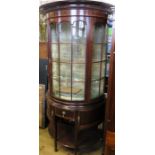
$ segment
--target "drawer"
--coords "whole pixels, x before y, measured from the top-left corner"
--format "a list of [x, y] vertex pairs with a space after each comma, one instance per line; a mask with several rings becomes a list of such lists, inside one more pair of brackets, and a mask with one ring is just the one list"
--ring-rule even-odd
[[56, 108], [55, 109], [55, 115], [63, 118], [71, 120], [75, 120], [75, 113], [76, 112], [67, 110]]
[[104, 108], [102, 104], [100, 107], [99, 105], [99, 107], [88, 111], [84, 111], [80, 112], [80, 116], [81, 122], [80, 120], [81, 125], [89, 124], [94, 123], [99, 121], [100, 122], [103, 120], [104, 116]]

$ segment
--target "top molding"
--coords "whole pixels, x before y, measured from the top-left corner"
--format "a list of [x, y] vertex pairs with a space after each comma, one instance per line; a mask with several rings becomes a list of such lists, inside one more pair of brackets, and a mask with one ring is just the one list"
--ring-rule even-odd
[[103, 11], [109, 14], [114, 12], [114, 5], [113, 5], [106, 3], [97, 1], [81, 0], [69, 0], [65, 1], [58, 1], [52, 2], [45, 4], [41, 5], [39, 8], [40, 13], [44, 14], [48, 13], [52, 11], [63, 9], [74, 8], [90, 9], [94, 9]]

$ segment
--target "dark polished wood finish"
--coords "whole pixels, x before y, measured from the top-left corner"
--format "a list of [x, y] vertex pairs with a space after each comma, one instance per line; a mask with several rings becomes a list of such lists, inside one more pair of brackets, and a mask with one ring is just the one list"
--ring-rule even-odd
[[110, 62], [110, 72], [108, 82], [108, 94], [106, 106], [105, 119], [105, 128], [104, 132], [105, 136], [105, 143], [104, 149], [105, 147], [103, 154], [106, 155], [115, 155], [115, 33], [113, 33], [112, 47], [111, 51]]
[[[96, 1], [80, 0], [68, 0], [66, 1], [62, 1], [54, 2], [42, 5], [40, 8], [40, 11], [43, 13], [47, 13], [51, 12], [51, 13], [53, 16], [56, 15], [52, 12], [50, 11], [57, 10], [68, 9], [68, 7], [72, 8], [73, 9], [78, 9], [76, 8], [87, 10], [91, 10], [91, 13], [94, 14], [94, 12], [98, 11], [100, 15], [104, 12], [104, 14], [109, 14], [113, 12], [113, 10], [111, 10], [115, 7], [113, 5], [101, 2]], [[85, 14], [86, 16], [86, 13]]]
[[[48, 27], [48, 40], [49, 72], [48, 77], [49, 75], [49, 89], [47, 99], [48, 107], [47, 111], [48, 117], [50, 121], [49, 126], [49, 130], [50, 134], [54, 136], [55, 151], [57, 151], [57, 141], [67, 147], [74, 148], [76, 155], [80, 147], [80, 140], [81, 132], [85, 132], [84, 137], [83, 138], [87, 137], [86, 134], [88, 130], [93, 131], [97, 131], [98, 125], [103, 122], [104, 108], [105, 100], [103, 94], [98, 94], [100, 95], [92, 100], [91, 93], [92, 72], [93, 42], [93, 38], [94, 28], [96, 23], [100, 23], [105, 26], [107, 21], [108, 14], [112, 12], [112, 5], [106, 4], [105, 3], [88, 1], [80, 0], [76, 1], [74, 0], [70, 1], [63, 1], [55, 2], [43, 5], [40, 8], [40, 12], [46, 15], [46, 19]], [[85, 64], [84, 99], [79, 101], [72, 100], [72, 92], [71, 95], [71, 100], [67, 100], [60, 98], [60, 87], [59, 90], [59, 97], [54, 96], [53, 90], [52, 73], [52, 62], [54, 62], [51, 56], [53, 51], [52, 52], [51, 46], [52, 42], [50, 26], [51, 23], [56, 24], [56, 32], [58, 35], [57, 39], [58, 49], [58, 62], [61, 63], [60, 60], [60, 41], [58, 29], [58, 24], [64, 22], [69, 22], [72, 26], [75, 21], [83, 21], [86, 26], [86, 49], [85, 53], [86, 55], [84, 64]], [[74, 129], [73, 128], [72, 145], [70, 141], [69, 142], [70, 132], [68, 136], [61, 137], [59, 131], [59, 124], [63, 124], [67, 123], [71, 125]], [[73, 37], [70, 42], [71, 46], [71, 72], [72, 74], [73, 56]], [[100, 62], [100, 79], [101, 79], [101, 71], [102, 67]], [[99, 139], [97, 135], [93, 140]], [[98, 80], [100, 86], [102, 80]], [[61, 75], [60, 72], [60, 64], [59, 67], [59, 75]], [[60, 76], [59, 78], [59, 88], [60, 86]], [[71, 84], [71, 93], [72, 91], [72, 81]], [[71, 73], [71, 82], [73, 78]], [[103, 45], [107, 44], [103, 41]], [[67, 131], [67, 127], [63, 129]], [[102, 59], [98, 62], [103, 61]]]
[[105, 150], [104, 155], [115, 155], [115, 132], [113, 132], [107, 131], [106, 134]]

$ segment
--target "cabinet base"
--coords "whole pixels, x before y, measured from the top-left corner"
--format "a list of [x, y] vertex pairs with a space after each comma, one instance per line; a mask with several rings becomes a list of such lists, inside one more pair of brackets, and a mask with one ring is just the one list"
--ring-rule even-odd
[[[102, 145], [102, 140], [104, 140], [100, 138], [102, 138], [102, 130], [95, 128], [90, 128], [92, 129], [88, 129], [80, 131], [79, 134], [78, 142], [77, 142], [79, 147], [78, 148], [79, 151], [89, 151], [90, 149], [93, 150], [100, 148]], [[59, 121], [57, 125], [58, 129], [58, 135], [57, 141], [59, 144], [63, 146], [71, 149], [75, 149], [76, 148], [75, 146], [74, 133], [74, 129], [73, 125], [60, 122]], [[53, 137], [53, 134], [50, 127], [49, 128], [49, 132], [52, 137]]]

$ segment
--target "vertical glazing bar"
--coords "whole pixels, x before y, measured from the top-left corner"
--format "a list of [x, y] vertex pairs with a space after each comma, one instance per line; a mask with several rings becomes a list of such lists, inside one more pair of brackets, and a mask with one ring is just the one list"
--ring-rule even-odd
[[52, 90], [52, 83], [54, 82], [51, 82], [51, 67], [52, 69], [51, 60], [51, 31], [50, 24], [50, 20], [48, 17], [47, 21], [47, 25], [48, 37], [48, 87], [49, 93], [51, 96]]
[[[51, 46], [53, 46], [53, 38], [52, 38], [52, 31], [50, 27], [50, 33], [49, 34], [50, 34], [50, 48], [52, 49], [50, 50], [50, 66], [51, 66], [50, 70], [52, 74], [51, 75], [50, 81], [51, 80], [51, 92], [53, 97], [53, 96], [54, 93], [53, 92], [55, 91], [53, 91], [53, 57], [52, 56], [53, 56], [53, 48], [51, 48]], [[53, 24], [55, 26], [56, 26], [54, 22], [54, 19], [51, 18], [52, 21], [51, 24]], [[53, 23], [52, 22], [53, 22]]]
[[99, 82], [99, 96], [101, 91], [100, 89], [101, 85], [101, 81], [102, 69], [102, 62], [103, 50], [103, 45], [101, 43], [101, 52], [100, 65], [100, 69]]
[[[72, 67], [73, 63], [73, 37], [72, 30], [72, 26], [71, 27], [71, 101], [72, 99], [72, 84], [73, 86], [72, 82], [73, 84], [72, 78], [73, 80], [72, 76], [73, 78], [73, 65]], [[71, 24], [72, 25], [72, 22]]]
[[[101, 88], [101, 78], [103, 70], [101, 69], [103, 69], [102, 66], [102, 59], [104, 50], [103, 52], [104, 47], [103, 49], [103, 43], [101, 41], [101, 53], [100, 66], [100, 73], [99, 78], [100, 76], [99, 85], [99, 94], [100, 96]], [[105, 27], [103, 27], [104, 29], [104, 39], [105, 37]], [[102, 41], [105, 42], [105, 39]]]
[[92, 68], [92, 60], [93, 44], [93, 34], [94, 22], [94, 18], [88, 17], [86, 17], [87, 25], [87, 31], [86, 29], [87, 34], [86, 37], [87, 35], [86, 42], [87, 40], [86, 47], [86, 70], [85, 85], [85, 98], [86, 102], [89, 102], [90, 98], [91, 90], [91, 82], [92, 78], [91, 74]]
[[59, 85], [59, 96], [60, 98], [60, 93], [61, 91], [60, 92], [61, 87], [61, 83], [60, 76], [61, 75], [60, 70], [60, 38], [59, 34], [60, 36], [59, 29], [59, 23], [60, 25], [59, 21], [55, 22], [57, 23], [56, 26], [57, 39], [58, 45], [58, 71]]
[[[106, 19], [105, 28], [105, 39], [104, 37], [105, 41], [106, 48], [105, 53], [105, 73], [104, 73], [106, 76], [107, 68], [107, 48], [108, 38], [107, 34], [108, 34], [107, 21]], [[103, 94], [106, 86], [105, 84], [106, 82], [106, 78], [104, 78], [104, 85], [102, 89], [103, 89]]]

